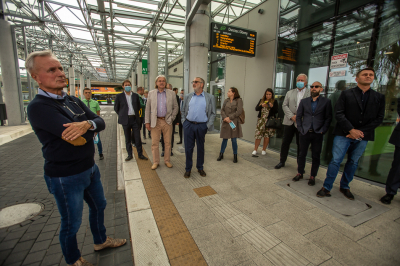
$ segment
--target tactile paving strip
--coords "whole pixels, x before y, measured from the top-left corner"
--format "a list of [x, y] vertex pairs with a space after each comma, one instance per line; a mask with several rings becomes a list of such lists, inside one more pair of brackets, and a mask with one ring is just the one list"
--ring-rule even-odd
[[213, 195], [218, 193], [215, 190], [209, 186], [206, 186], [202, 187], [193, 189], [196, 194], [201, 198], [203, 197]]
[[[180, 215], [159, 178], [157, 172], [151, 169], [152, 164], [150, 160], [145, 161], [138, 159], [138, 155], [136, 149], [133, 149], [141, 176], [154, 217], [156, 222], [168, 257], [171, 265], [197, 265], [201, 266], [207, 264], [205, 260], [193, 239]], [[201, 197], [216, 194], [216, 192], [210, 187], [206, 187], [199, 191], [205, 196], [198, 196]], [[144, 149], [143, 150], [143, 154], [148, 157]]]

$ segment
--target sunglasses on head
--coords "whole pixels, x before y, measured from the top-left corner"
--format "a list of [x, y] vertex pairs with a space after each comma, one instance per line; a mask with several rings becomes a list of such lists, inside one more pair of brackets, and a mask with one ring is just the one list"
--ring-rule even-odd
[[315, 88], [313, 87], [318, 88], [323, 87], [321, 86], [317, 85], [313, 86], [311, 85], [310, 88]]

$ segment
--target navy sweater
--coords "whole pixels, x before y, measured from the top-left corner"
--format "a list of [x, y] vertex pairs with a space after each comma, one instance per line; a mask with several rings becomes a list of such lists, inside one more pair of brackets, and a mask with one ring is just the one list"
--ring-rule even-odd
[[[28, 106], [27, 111], [28, 117], [32, 127], [39, 140], [42, 144], [42, 150], [45, 161], [44, 168], [45, 175], [52, 177], [64, 177], [78, 174], [91, 168], [94, 164], [94, 141], [93, 143], [94, 132], [98, 132], [105, 129], [105, 124], [103, 119], [94, 113], [76, 97], [66, 97], [63, 99], [52, 99], [41, 95], [37, 95]], [[83, 135], [87, 142], [82, 146], [75, 146], [62, 139], [62, 133], [66, 128], [62, 124], [90, 120], [95, 122], [97, 127], [95, 131], [89, 130]], [[86, 113], [82, 116], [75, 118], [69, 110], [62, 106], [62, 103], [66, 105], [76, 114], [81, 114], [83, 109]], [[77, 104], [73, 103], [73, 99]], [[61, 105], [55, 102], [58, 101]]]

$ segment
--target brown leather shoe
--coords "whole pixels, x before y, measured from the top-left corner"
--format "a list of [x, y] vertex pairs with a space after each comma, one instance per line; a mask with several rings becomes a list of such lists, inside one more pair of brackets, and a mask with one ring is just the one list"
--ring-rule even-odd
[[73, 264], [69, 266], [95, 266], [81, 257]]
[[126, 239], [115, 239], [108, 237], [107, 236], [107, 240], [102, 244], [94, 244], [94, 250], [97, 251], [104, 250], [102, 249], [109, 248], [114, 248], [119, 247], [125, 244], [126, 244]]
[[169, 162], [165, 162], [165, 164], [168, 168], [172, 168], [174, 166]]
[[153, 170], [157, 169], [158, 165], [159, 164], [154, 163], [151, 168]]
[[184, 175], [185, 178], [189, 178], [191, 173], [190, 171], [188, 172], [187, 170]]
[[207, 176], [206, 175], [205, 171], [203, 170], [198, 170], [199, 174], [203, 177]]

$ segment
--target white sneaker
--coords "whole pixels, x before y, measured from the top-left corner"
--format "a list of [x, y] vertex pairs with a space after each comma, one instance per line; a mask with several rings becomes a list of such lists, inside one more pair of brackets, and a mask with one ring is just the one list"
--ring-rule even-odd
[[256, 155], [257, 153], [257, 151], [255, 149], [252, 153], [252, 155]]
[[263, 150], [262, 153], [262, 155], [266, 155], [266, 151]]

